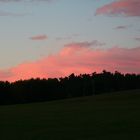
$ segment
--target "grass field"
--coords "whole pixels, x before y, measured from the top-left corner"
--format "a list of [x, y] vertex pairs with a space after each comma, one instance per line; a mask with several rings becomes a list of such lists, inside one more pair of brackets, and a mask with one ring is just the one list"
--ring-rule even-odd
[[108, 94], [89, 97], [62, 100], [60, 101], [54, 101], [42, 103], [25, 104], [19, 105], [4, 106], [0, 106], [0, 140], [126, 140], [140, 140], [140, 90], [135, 90], [133, 91], [119, 92], [116, 94]]

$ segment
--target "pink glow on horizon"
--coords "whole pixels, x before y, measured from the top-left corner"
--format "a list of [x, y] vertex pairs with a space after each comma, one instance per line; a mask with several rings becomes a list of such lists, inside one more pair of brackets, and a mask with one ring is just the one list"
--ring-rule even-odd
[[93, 49], [89, 47], [81, 47], [77, 45], [77, 46], [74, 47], [70, 46], [65, 47], [57, 53], [33, 62], [24, 63], [16, 66], [7, 70], [0, 71], [0, 80], [4, 80], [13, 81], [22, 79], [37, 78], [37, 77], [44, 78], [49, 78], [62, 77], [70, 75], [72, 73], [78, 74], [85, 73], [100, 72], [105, 69], [105, 70], [113, 72], [117, 70], [123, 73], [140, 73], [140, 47], [128, 49], [124, 48], [115, 47], [108, 49]]

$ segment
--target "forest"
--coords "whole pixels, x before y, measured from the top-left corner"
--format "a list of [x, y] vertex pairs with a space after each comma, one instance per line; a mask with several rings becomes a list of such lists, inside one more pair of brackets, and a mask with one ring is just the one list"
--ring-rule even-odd
[[39, 102], [44, 101], [56, 100], [68, 98], [87, 96], [95, 95], [99, 94], [103, 94], [116, 91], [128, 90], [135, 89], [140, 89], [140, 74], [123, 74], [117, 71], [113, 73], [104, 70], [100, 73], [95, 72], [91, 74], [82, 74], [78, 75], [72, 74], [67, 77], [42, 79], [38, 78], [25, 80], [21, 80], [17, 81], [11, 83], [7, 81], [0, 81], [0, 105], [16, 104], [23, 103]]

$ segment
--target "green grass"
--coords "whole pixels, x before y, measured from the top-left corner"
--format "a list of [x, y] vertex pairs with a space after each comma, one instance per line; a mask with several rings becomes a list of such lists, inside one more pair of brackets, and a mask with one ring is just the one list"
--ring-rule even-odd
[[0, 140], [125, 140], [123, 139], [130, 140], [136, 140], [140, 139], [140, 90], [133, 90], [135, 91], [122, 92], [115, 94], [110, 94], [79, 98], [62, 100], [60, 101], [54, 101], [42, 103], [37, 103], [17, 105], [5, 106], [0, 106]]

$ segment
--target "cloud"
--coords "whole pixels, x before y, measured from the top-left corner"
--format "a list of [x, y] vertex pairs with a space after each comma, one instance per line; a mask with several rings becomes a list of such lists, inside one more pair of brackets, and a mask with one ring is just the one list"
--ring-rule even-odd
[[0, 0], [0, 2], [6, 3], [13, 2], [49, 2], [53, 0]]
[[140, 37], [136, 37], [135, 40], [140, 41]]
[[100, 72], [104, 69], [110, 71], [114, 71], [116, 70], [125, 73], [140, 73], [140, 47], [134, 48], [125, 48], [115, 47], [108, 49], [100, 49], [102, 48], [97, 49], [93, 49], [89, 47], [78, 47], [70, 46], [68, 47], [64, 47], [63, 49], [56, 53], [47, 57], [45, 57], [35, 61], [23, 63], [14, 67], [10, 68], [7, 70], [0, 72], [0, 79], [2, 80], [6, 80], [13, 81], [21, 79], [28, 79], [33, 77], [36, 78], [36, 77], [45, 78], [51, 77], [52, 78], [56, 77], [67, 76], [72, 73], [78, 74], [85, 73]]
[[36, 35], [38, 36], [33, 36], [29, 38], [32, 40], [47, 40], [49, 38], [45, 35]]
[[129, 17], [138, 16], [139, 18], [140, 14], [140, 0], [117, 0], [113, 2], [105, 5], [101, 7], [96, 10], [96, 15], [102, 15], [106, 14], [104, 15], [114, 16], [118, 15], [125, 16], [131, 16]]
[[19, 14], [10, 12], [0, 11], [0, 16], [10, 16], [15, 17], [24, 16], [26, 14]]
[[94, 40], [90, 42], [86, 41], [87, 42], [75, 42], [68, 44], [65, 45], [65, 47], [78, 47], [76, 48], [80, 47], [78, 48], [85, 47], [90, 47], [94, 46], [94, 47], [98, 46], [102, 46], [106, 44], [104, 43], [102, 43], [97, 40]]
[[[16, 3], [27, 2], [25, 3], [34, 2], [50, 2], [54, 0], [0, 0], [0, 4], [4, 3], [2, 4], [7, 3]], [[14, 12], [1, 11], [0, 9], [0, 16], [10, 16], [15, 17], [24, 16], [28, 14], [12, 13]]]
[[127, 26], [123, 25], [115, 27], [115, 29], [121, 30], [122, 29], [127, 29]]
[[8, 79], [12, 76], [13, 76], [12, 72], [9, 70], [0, 70], [0, 80], [4, 79]]

